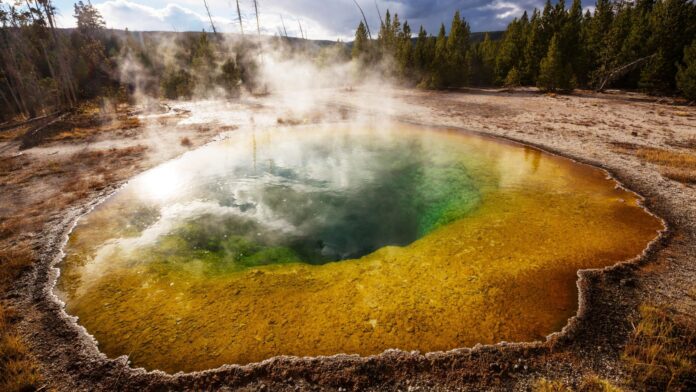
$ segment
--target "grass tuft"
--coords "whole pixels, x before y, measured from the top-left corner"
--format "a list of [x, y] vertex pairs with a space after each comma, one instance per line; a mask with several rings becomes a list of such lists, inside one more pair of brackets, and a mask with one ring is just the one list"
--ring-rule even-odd
[[28, 352], [26, 345], [13, 329], [13, 324], [11, 320], [14, 316], [14, 311], [10, 308], [6, 308], [0, 304], [0, 390], [10, 392], [30, 391], [37, 390], [41, 379], [38, 371]]
[[552, 381], [544, 378], [540, 378], [542, 379], [537, 380], [532, 389], [535, 392], [574, 392], [562, 382], [557, 380], [558, 381]]

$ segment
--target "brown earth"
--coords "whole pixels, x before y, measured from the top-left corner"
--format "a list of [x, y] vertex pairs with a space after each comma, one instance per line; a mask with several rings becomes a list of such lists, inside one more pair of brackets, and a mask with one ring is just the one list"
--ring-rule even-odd
[[[635, 366], [624, 353], [627, 345], [641, 344], [640, 305], [649, 304], [693, 326], [696, 318], [696, 207], [693, 158], [696, 154], [696, 108], [631, 93], [600, 94], [581, 92], [567, 96], [540, 95], [533, 91], [504, 92], [485, 90], [458, 92], [431, 92], [384, 89], [378, 92], [363, 90], [340, 91], [302, 111], [272, 97], [246, 99], [238, 103], [172, 103], [146, 115], [124, 105], [105, 111], [86, 109], [45, 131], [35, 132], [27, 144], [26, 130], [3, 130], [0, 139], [0, 332], [3, 339], [0, 348], [0, 383], [8, 388], [37, 387], [52, 390], [172, 390], [190, 389], [291, 390], [527, 390], [550, 384], [580, 389], [593, 376], [626, 389], [663, 389], [649, 380], [636, 385]], [[644, 196], [646, 208], [666, 220], [669, 230], [635, 261], [602, 270], [579, 271], [580, 310], [566, 327], [543, 342], [499, 344], [434, 353], [391, 351], [369, 357], [341, 355], [316, 358], [278, 357], [247, 366], [228, 366], [204, 372], [172, 375], [129, 368], [126, 357], [110, 359], [100, 353], [92, 338], [66, 314], [51, 292], [57, 271], [51, 266], [60, 259], [62, 246], [75, 220], [133, 175], [240, 127], [342, 120], [362, 116], [388, 117], [426, 125], [454, 127], [516, 140], [604, 168], [629, 188]], [[668, 386], [676, 390], [690, 388], [688, 376], [693, 374], [694, 357], [687, 353], [687, 381]]]

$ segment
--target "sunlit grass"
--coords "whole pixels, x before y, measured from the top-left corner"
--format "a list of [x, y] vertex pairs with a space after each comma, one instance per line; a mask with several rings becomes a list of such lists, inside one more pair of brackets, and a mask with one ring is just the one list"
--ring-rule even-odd
[[595, 375], [589, 375], [584, 377], [577, 388], [572, 388], [559, 380], [550, 380], [543, 378], [537, 380], [531, 389], [535, 392], [612, 392], [622, 392], [622, 389], [618, 388], [608, 381]]
[[686, 184], [696, 184], [696, 154], [668, 150], [660, 148], [648, 147], [640, 147], [636, 145], [623, 143], [615, 143], [614, 145], [617, 150], [626, 153], [632, 153], [642, 160], [659, 166], [660, 173], [665, 177]]
[[625, 348], [622, 358], [630, 371], [634, 385], [651, 390], [693, 390], [696, 386], [696, 323], [683, 316], [677, 314], [668, 309], [644, 305], [640, 309], [641, 320], [636, 326]]
[[[20, 275], [36, 260], [27, 240], [17, 240], [24, 233], [39, 233], [44, 226], [46, 217], [51, 211], [58, 211], [85, 197], [95, 189], [100, 189], [116, 180], [118, 173], [114, 168], [133, 164], [144, 156], [146, 148], [141, 146], [127, 148], [80, 152], [63, 159], [53, 159], [34, 161], [22, 156], [0, 159], [0, 182], [10, 189], [17, 187], [29, 187], [42, 182], [47, 178], [64, 177], [70, 179], [62, 182], [54, 195], [45, 197], [34, 203], [17, 202], [17, 206], [0, 219], [0, 293], [6, 293], [12, 286]], [[34, 390], [42, 383], [34, 361], [25, 343], [21, 338], [16, 329], [17, 316], [15, 310], [0, 301], [0, 391], [23, 391]], [[5, 200], [12, 200], [11, 195]]]
[[673, 180], [684, 183], [696, 183], [696, 155], [681, 152], [677, 152], [656, 148], [642, 148], [637, 151], [637, 156], [642, 159], [651, 163], [662, 166], [661, 173], [666, 177]]
[[574, 392], [570, 388], [566, 386], [560, 381], [553, 381], [542, 378], [535, 382], [533, 389], [534, 392]]
[[[15, 309], [3, 305], [0, 301], [0, 391], [20, 391], [35, 390], [40, 382], [39, 374], [24, 342], [17, 333], [13, 321], [16, 316]], [[16, 277], [20, 269], [28, 266], [32, 261], [31, 254], [27, 252], [5, 252], [0, 252], [0, 288], [4, 292]]]

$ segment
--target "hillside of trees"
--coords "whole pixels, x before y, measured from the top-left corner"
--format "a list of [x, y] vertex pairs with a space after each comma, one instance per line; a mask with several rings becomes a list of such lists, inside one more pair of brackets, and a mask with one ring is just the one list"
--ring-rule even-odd
[[580, 1], [575, 0], [568, 9], [563, 0], [513, 20], [504, 33], [481, 34], [471, 33], [468, 23], [456, 11], [448, 31], [442, 24], [436, 37], [421, 28], [416, 32], [396, 15], [384, 14], [377, 37], [371, 37], [366, 22], [359, 23], [353, 43], [314, 43], [303, 38], [240, 36], [214, 33], [147, 33], [109, 30], [96, 8], [79, 0], [74, 6], [75, 29], [61, 29], [56, 26], [56, 12], [50, 0], [0, 1], [0, 123], [64, 112], [73, 108], [81, 101], [98, 97], [128, 99], [138, 94], [169, 99], [215, 96], [237, 97], [242, 89], [261, 91], [264, 83], [256, 79], [261, 44], [312, 60], [320, 67], [353, 60], [362, 69], [383, 72], [394, 80], [424, 88], [456, 88], [466, 86], [536, 86], [548, 91], [567, 91], [577, 87], [638, 89], [655, 94], [680, 94], [692, 100], [696, 98], [696, 6], [693, 0], [639, 0], [635, 2], [598, 0], [594, 13], [582, 12]]
[[285, 36], [265, 37], [256, 34], [244, 35], [203, 32], [135, 32], [107, 29], [99, 11], [89, 3], [79, 1], [73, 6], [77, 27], [73, 29], [58, 29], [55, 20], [56, 11], [50, 0], [0, 1], [0, 123], [29, 119], [60, 113], [73, 109], [79, 102], [96, 98], [105, 98], [112, 101], [131, 100], [136, 97], [149, 97], [171, 99], [238, 97], [242, 89], [252, 92], [265, 92], [257, 71], [261, 50], [271, 49], [312, 59], [319, 66], [350, 61], [349, 46], [342, 42], [316, 41]]
[[369, 68], [378, 61], [393, 61], [393, 76], [426, 88], [455, 88], [465, 86], [536, 86], [547, 91], [568, 91], [578, 87], [601, 89], [608, 88], [638, 89], [655, 94], [669, 94], [680, 93], [690, 99], [696, 99], [696, 6], [692, 0], [598, 0], [594, 12], [583, 13], [580, 0], [575, 0], [568, 8], [563, 0], [554, 5], [548, 0], [543, 10], [534, 10], [530, 16], [526, 13], [511, 22], [500, 40], [492, 40], [488, 35], [480, 42], [473, 42], [468, 24], [456, 11], [447, 34], [444, 23], [436, 36], [429, 35], [421, 25], [414, 43], [411, 39], [412, 29], [406, 20], [403, 25], [397, 16], [386, 13], [376, 39], [369, 38], [369, 27], [362, 21], [356, 30], [352, 56]]

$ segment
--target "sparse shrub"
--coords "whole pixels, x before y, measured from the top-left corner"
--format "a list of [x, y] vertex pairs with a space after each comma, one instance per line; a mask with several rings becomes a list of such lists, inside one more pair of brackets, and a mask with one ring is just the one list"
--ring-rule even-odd
[[166, 98], [170, 99], [187, 98], [191, 98], [193, 93], [194, 83], [189, 73], [182, 69], [169, 72], [162, 79], [161, 83], [162, 95]]
[[223, 88], [229, 97], [235, 97], [239, 96], [241, 80], [240, 71], [233, 59], [229, 59], [221, 66], [221, 73], [219, 79], [219, 83]]
[[180, 144], [185, 147], [191, 147], [192, 145], [192, 144], [191, 140], [187, 137], [184, 137], [180, 139]]

